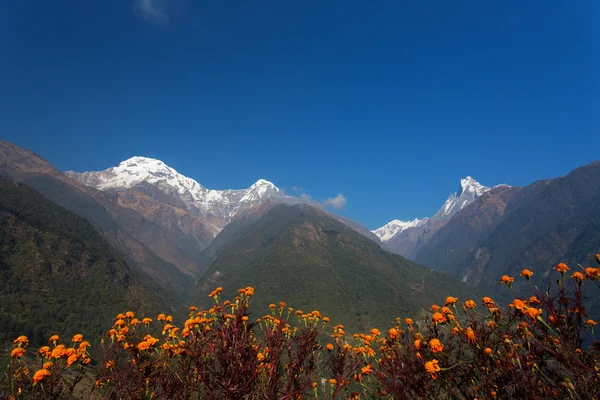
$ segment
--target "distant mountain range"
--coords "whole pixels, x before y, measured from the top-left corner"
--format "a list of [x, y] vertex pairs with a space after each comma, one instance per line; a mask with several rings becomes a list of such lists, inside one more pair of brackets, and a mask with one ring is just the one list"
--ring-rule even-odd
[[415, 219], [411, 221], [406, 221], [394, 220], [383, 226], [373, 231], [387, 247], [391, 251], [404, 256], [410, 259], [414, 259], [420, 248], [443, 226], [455, 215], [474, 201], [484, 193], [490, 190], [490, 187], [484, 186], [468, 175], [465, 179], [461, 179], [459, 188], [456, 192], [450, 195], [444, 204], [431, 218]]
[[[76, 173], [59, 171], [38, 155], [7, 142], [0, 141], [0, 174], [10, 189], [16, 184], [24, 202], [43, 199], [64, 208], [69, 214], [59, 218], [86, 220], [106, 243], [106, 253], [118, 255], [119, 277], [127, 276], [124, 283], [111, 278], [119, 287], [135, 281], [132, 290], [124, 289], [119, 304], [133, 306], [131, 294], [148, 292], [149, 297], [137, 296], [144, 304], [162, 304], [175, 314], [183, 312], [191, 301], [204, 303], [207, 293], [219, 285], [232, 297], [238, 287], [256, 286], [256, 306], [265, 306], [271, 302], [286, 301], [296, 308], [316, 309], [358, 331], [371, 325], [386, 326], [396, 316], [422, 313], [432, 301], [439, 302], [448, 295], [475, 296], [479, 290], [499, 296], [497, 281], [502, 274], [516, 275], [522, 267], [534, 271], [534, 284], [547, 284], [552, 266], [559, 262], [584, 265], [589, 253], [600, 252], [600, 162], [581, 167], [565, 177], [536, 182], [523, 188], [500, 185], [487, 188], [470, 177], [461, 179], [460, 186], [432, 217], [407, 221], [395, 220], [372, 232], [361, 224], [324, 209], [320, 203], [287, 195], [273, 183], [260, 179], [246, 189], [211, 190], [154, 158], [134, 157], [104, 171]], [[25, 260], [13, 265], [14, 274], [31, 273], [41, 274], [39, 265]], [[53, 254], [44, 265], [54, 272], [65, 262]], [[73, 266], [76, 276], [86, 276], [90, 264], [77, 261]], [[17, 249], [0, 254], [0, 266], [9, 265]], [[4, 230], [4, 240], [15, 241], [25, 240], [14, 230]], [[4, 205], [0, 210], [12, 222], [16, 217]], [[34, 226], [42, 236], [54, 225]], [[28, 299], [27, 284], [22, 284], [23, 298]], [[87, 304], [91, 307], [102, 307], [100, 300]], [[5, 312], [0, 317], [0, 321], [11, 321]], [[73, 248], [92, 246], [89, 241]]]

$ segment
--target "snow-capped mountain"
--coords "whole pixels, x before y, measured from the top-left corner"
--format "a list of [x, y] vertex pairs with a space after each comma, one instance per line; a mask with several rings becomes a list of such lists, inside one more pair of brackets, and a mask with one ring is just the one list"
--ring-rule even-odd
[[427, 218], [420, 219], [416, 218], [411, 221], [407, 221], [393, 220], [387, 224], [373, 231], [372, 232], [379, 237], [381, 241], [386, 242], [398, 234], [402, 232], [407, 229], [420, 226], [425, 224], [429, 219]]
[[460, 180], [460, 185], [457, 191], [449, 196], [445, 203], [432, 218], [435, 219], [440, 219], [447, 218], [455, 214], [474, 201], [478, 197], [492, 188], [484, 186], [468, 175], [467, 177]]
[[443, 206], [430, 218], [416, 219], [412, 221], [406, 221], [394, 220], [372, 232], [378, 236], [382, 242], [386, 244], [392, 251], [400, 254], [408, 258], [413, 258], [419, 249], [435, 232], [449, 221], [451, 217], [470, 204], [483, 194], [492, 188], [482, 185], [470, 176], [460, 180], [460, 185], [458, 189], [455, 193], [450, 194]]
[[133, 157], [120, 163], [117, 167], [113, 167], [103, 171], [78, 173], [71, 171], [64, 172], [70, 177], [88, 186], [105, 191], [113, 190], [118, 191], [150, 185], [164, 193], [183, 202], [192, 215], [202, 217], [220, 229], [232, 220], [239, 212], [258, 205], [269, 199], [283, 199], [290, 198], [272, 183], [261, 178], [247, 189], [229, 190], [215, 190], [206, 188], [196, 181], [179, 173], [160, 160], [144, 157]]

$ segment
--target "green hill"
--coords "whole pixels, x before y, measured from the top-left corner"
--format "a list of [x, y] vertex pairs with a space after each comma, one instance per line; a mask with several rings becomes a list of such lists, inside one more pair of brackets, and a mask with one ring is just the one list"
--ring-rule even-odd
[[218, 286], [223, 286], [225, 297], [234, 296], [238, 288], [248, 286], [255, 287], [254, 310], [263, 314], [270, 303], [287, 302], [289, 306], [308, 312], [317, 309], [336, 323], [342, 323], [352, 331], [364, 330], [373, 327], [384, 328], [393, 325], [396, 317], [415, 316], [427, 309], [434, 303], [443, 303], [446, 296], [451, 295], [464, 299], [473, 295], [473, 290], [465, 284], [438, 272], [432, 271], [384, 250], [377, 244], [319, 210], [307, 205], [278, 205], [258, 218], [250, 216], [225, 228], [205, 251], [210, 265], [198, 283], [195, 301], [203, 305], [208, 304], [207, 294]]
[[22, 334], [27, 335], [33, 343], [44, 343], [50, 335], [56, 333], [69, 336], [75, 333], [82, 333], [91, 339], [100, 337], [111, 325], [112, 318], [119, 312], [128, 309], [153, 315], [160, 310], [169, 310], [169, 304], [161, 299], [162, 289], [153, 281], [130, 267], [119, 254], [86, 220], [51, 202], [34, 190], [0, 177], [0, 328], [0, 346]]

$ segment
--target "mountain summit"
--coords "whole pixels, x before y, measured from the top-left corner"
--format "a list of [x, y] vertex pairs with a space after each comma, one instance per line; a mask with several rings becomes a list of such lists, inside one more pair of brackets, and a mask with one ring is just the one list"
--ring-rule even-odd
[[231, 190], [214, 190], [206, 188], [196, 181], [179, 173], [161, 161], [156, 159], [136, 156], [122, 162], [116, 167], [109, 168], [103, 171], [77, 173], [73, 171], [64, 172], [70, 177], [88, 186], [105, 191], [113, 190], [119, 192], [134, 188], [139, 189], [145, 188], [149, 191], [148, 185], [152, 186], [152, 190], [157, 189], [167, 195], [183, 203], [192, 215], [204, 218], [216, 227], [216, 231], [221, 229], [243, 210], [257, 206], [271, 198], [282, 199], [289, 198], [281, 190], [272, 183], [264, 179], [260, 179], [247, 189]]
[[446, 201], [442, 206], [431, 218], [415, 219], [411, 221], [406, 221], [394, 220], [383, 226], [373, 231], [390, 250], [411, 259], [415, 257], [418, 251], [431, 236], [439, 229], [443, 226], [456, 214], [466, 207], [491, 188], [483, 185], [470, 176], [468, 176], [460, 180], [460, 184], [456, 192], [449, 195]]

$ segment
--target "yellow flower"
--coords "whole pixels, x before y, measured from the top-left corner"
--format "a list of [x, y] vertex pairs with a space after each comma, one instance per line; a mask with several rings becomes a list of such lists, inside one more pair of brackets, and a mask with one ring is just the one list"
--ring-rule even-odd
[[49, 371], [46, 369], [41, 369], [37, 371], [36, 372], [33, 377], [33, 383], [36, 384], [42, 380], [46, 377], [51, 375]]

